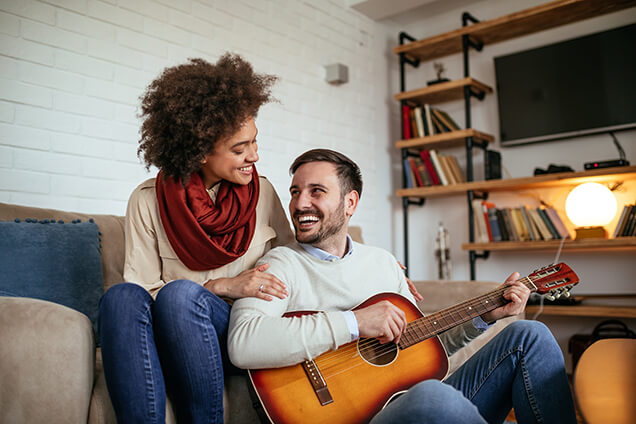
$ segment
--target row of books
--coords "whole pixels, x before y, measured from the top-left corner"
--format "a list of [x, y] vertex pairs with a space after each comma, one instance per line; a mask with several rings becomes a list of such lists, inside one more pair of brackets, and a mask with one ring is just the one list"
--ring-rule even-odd
[[570, 233], [555, 209], [544, 207], [533, 208], [525, 206], [510, 208], [497, 208], [493, 202], [474, 200], [472, 205], [474, 214], [475, 241], [481, 243], [505, 241], [528, 241], [562, 239], [570, 237]]
[[618, 222], [613, 235], [614, 238], [619, 237], [636, 236], [636, 204], [628, 205], [630, 204], [624, 206]]
[[442, 154], [433, 149], [429, 150], [423, 149], [418, 151], [410, 150], [408, 156], [404, 161], [403, 166], [406, 182], [406, 188], [440, 185], [450, 185], [465, 182], [466, 180], [464, 173], [460, 167], [457, 158], [452, 155]]
[[404, 133], [404, 139], [408, 139], [429, 136], [436, 134], [460, 130], [460, 128], [454, 120], [445, 112], [428, 104], [421, 106], [417, 106], [403, 105], [402, 110], [402, 114]]

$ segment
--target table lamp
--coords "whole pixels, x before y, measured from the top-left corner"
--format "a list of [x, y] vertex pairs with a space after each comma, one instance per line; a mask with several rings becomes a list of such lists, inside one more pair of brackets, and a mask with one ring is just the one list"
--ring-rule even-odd
[[617, 203], [613, 194], [606, 186], [596, 183], [589, 182], [579, 185], [572, 190], [568, 195], [565, 205], [566, 214], [572, 223], [575, 225], [576, 239], [589, 238], [607, 238], [608, 236], [604, 226], [611, 222], [615, 215], [617, 208]]

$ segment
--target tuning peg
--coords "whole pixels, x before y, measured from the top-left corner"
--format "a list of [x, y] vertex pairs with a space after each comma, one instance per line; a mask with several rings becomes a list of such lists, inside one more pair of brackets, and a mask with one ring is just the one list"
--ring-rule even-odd
[[571, 294], [569, 290], [565, 290], [567, 291], [564, 291], [563, 296], [566, 298], [570, 298], [571, 296]]
[[555, 299], [555, 298], [552, 294], [548, 294], [544, 297], [550, 301], [554, 301]]

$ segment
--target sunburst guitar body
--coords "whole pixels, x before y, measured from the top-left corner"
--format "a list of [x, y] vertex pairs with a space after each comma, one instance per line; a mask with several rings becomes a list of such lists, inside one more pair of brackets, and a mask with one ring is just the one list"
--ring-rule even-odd
[[[405, 313], [408, 324], [398, 344], [392, 343], [381, 344], [376, 339], [362, 338], [299, 364], [280, 368], [249, 370], [250, 379], [267, 418], [275, 424], [320, 423], [366, 423], [395, 397], [419, 382], [429, 379], [444, 379], [448, 370], [448, 360], [444, 347], [436, 335], [507, 303], [501, 287], [491, 292], [425, 317], [417, 307], [401, 295], [393, 293], [381, 293], [370, 298], [354, 309], [360, 309], [387, 299]], [[561, 263], [543, 268], [520, 280], [533, 292], [569, 295], [569, 291], [578, 281], [578, 276], [566, 265]], [[315, 312], [293, 312], [284, 316], [297, 316]]]

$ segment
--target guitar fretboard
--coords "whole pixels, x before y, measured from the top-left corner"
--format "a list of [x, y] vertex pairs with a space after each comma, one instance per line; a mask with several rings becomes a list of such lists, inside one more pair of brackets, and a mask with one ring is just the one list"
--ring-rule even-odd
[[[410, 322], [403, 334], [398, 345], [399, 349], [404, 349], [456, 326], [471, 320], [476, 317], [504, 305], [509, 302], [503, 296], [506, 287], [500, 287], [492, 291], [480, 296], [442, 310], [433, 314], [425, 316]], [[518, 280], [532, 291], [536, 291], [536, 287], [533, 282], [528, 276]]]

